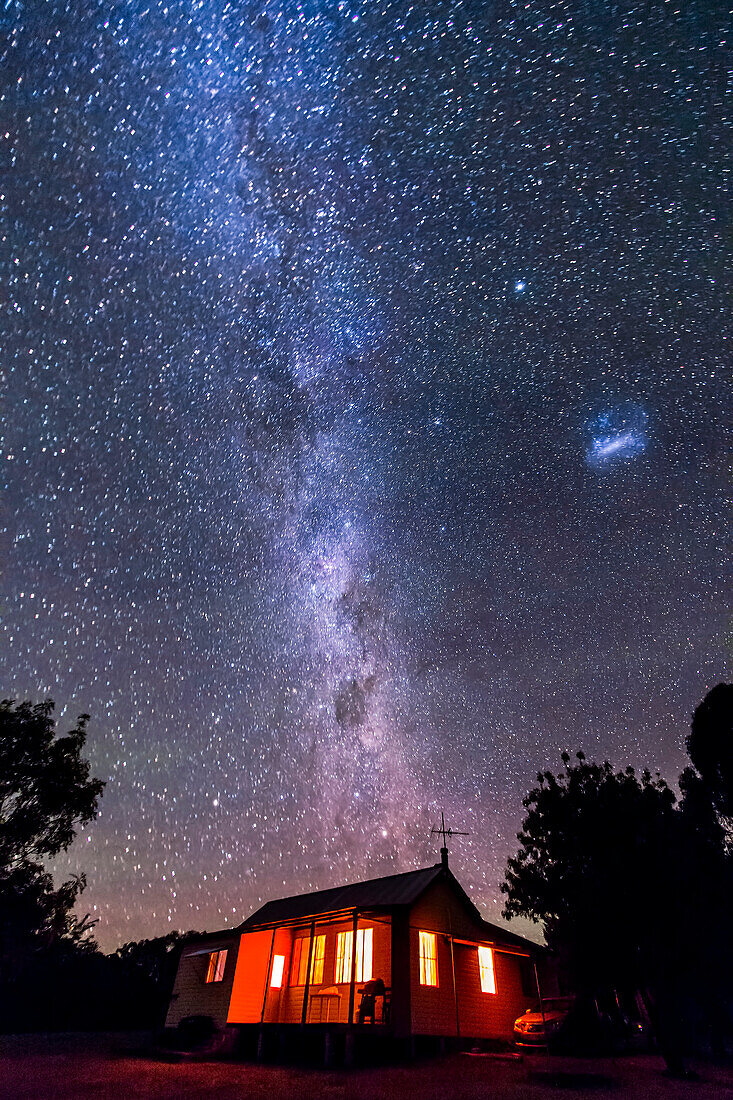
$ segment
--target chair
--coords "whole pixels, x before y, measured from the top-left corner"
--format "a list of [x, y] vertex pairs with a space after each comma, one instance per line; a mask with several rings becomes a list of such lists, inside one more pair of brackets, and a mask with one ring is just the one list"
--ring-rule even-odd
[[386, 987], [383, 1000], [382, 1023], [385, 1024], [389, 1024], [391, 1020], [391, 995], [392, 991], [390, 987]]

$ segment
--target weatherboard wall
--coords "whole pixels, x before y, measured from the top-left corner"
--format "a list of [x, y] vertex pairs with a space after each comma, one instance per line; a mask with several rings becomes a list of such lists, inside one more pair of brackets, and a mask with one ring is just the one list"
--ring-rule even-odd
[[[493, 956], [497, 992], [493, 994], [481, 991], [477, 944], [492, 944], [484, 924], [446, 881], [438, 881], [425, 892], [410, 911], [410, 991], [412, 1032], [416, 1035], [460, 1035], [473, 1038], [511, 1038], [514, 1019], [526, 1008], [527, 994], [523, 993], [519, 956], [494, 948]], [[437, 933], [438, 987], [420, 985], [419, 930]], [[470, 943], [455, 942], [467, 939]]]
[[[294, 1024], [301, 1023], [305, 985], [291, 984], [291, 969], [295, 939], [310, 935], [310, 926], [280, 928], [275, 931], [267, 930], [248, 932], [243, 934], [227, 1022], [234, 1024], [259, 1023], [274, 1024], [279, 1023]], [[325, 935], [323, 979], [316, 984], [310, 984], [308, 1022], [325, 1021], [327, 1012], [329, 1022], [348, 1023], [350, 984], [345, 982], [336, 986], [340, 996], [321, 1001], [312, 995], [335, 985], [337, 933], [352, 931], [353, 922], [349, 919], [316, 924], [315, 935]], [[391, 933], [389, 921], [360, 919], [358, 928], [373, 928], [373, 976], [383, 978], [385, 985], [390, 986], [391, 956]], [[285, 960], [281, 987], [272, 987], [272, 961], [276, 955], [283, 955]], [[355, 1015], [359, 1005], [359, 994], [355, 992]], [[358, 990], [362, 983], [355, 983]]]
[[455, 943], [454, 951], [455, 957], [456, 983], [458, 991], [460, 1033], [467, 1037], [512, 1038], [514, 1020], [522, 1014], [527, 1005], [527, 994], [523, 992], [521, 979], [520, 960], [517, 956], [494, 949], [493, 954], [496, 994], [485, 992], [481, 989], [477, 947]]
[[[183, 950], [165, 1022], [166, 1027], [177, 1027], [181, 1020], [194, 1015], [210, 1016], [218, 1028], [226, 1023], [237, 959], [238, 935], [216, 937]], [[210, 952], [227, 949], [223, 981], [206, 983]]]

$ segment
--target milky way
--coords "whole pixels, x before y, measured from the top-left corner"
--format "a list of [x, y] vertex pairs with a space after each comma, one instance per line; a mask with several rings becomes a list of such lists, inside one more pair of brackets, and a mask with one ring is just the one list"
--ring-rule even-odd
[[261, 899], [434, 861], [429, 828], [440, 814], [471, 835], [455, 845], [451, 863], [491, 916], [500, 915], [499, 883], [533, 776], [565, 747], [678, 773], [691, 709], [724, 673], [723, 560], [723, 89], [725, 8], [711, 3], [370, 3], [70, 2], [8, 3], [1, 16], [0, 170], [5, 307], [3, 694], [56, 700], [63, 720], [88, 710], [93, 769], [108, 781], [100, 818], [80, 836], [61, 868], [86, 871], [100, 943], [240, 921]]

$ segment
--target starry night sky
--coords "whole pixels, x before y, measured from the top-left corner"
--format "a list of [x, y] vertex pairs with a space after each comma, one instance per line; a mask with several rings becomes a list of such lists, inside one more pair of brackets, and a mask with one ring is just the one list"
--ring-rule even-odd
[[242, 920], [261, 899], [419, 866], [438, 859], [430, 828], [440, 816], [471, 835], [453, 844], [451, 865], [489, 917], [500, 917], [499, 883], [522, 816], [521, 797], [563, 748], [679, 773], [692, 709], [725, 673], [724, 474], [724, 6], [698, 0], [668, 3], [349, 0], [235, 3], [222, 0], [8, 0], [0, 16], [0, 174], [4, 302], [2, 695], [55, 699], [63, 721], [90, 711], [89, 757], [107, 784], [100, 815], [59, 864], [90, 877], [81, 907], [97, 916], [102, 946], [180, 928], [214, 928]]

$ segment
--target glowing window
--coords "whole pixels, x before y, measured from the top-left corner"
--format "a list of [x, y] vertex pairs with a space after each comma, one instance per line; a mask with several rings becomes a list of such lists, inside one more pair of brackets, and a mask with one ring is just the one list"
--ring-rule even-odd
[[310, 940], [310, 937], [300, 937], [295, 939], [293, 946], [293, 950], [290, 975], [290, 982], [291, 986], [298, 985], [304, 985], [306, 974]]
[[419, 980], [421, 985], [438, 987], [437, 954], [437, 938], [434, 933], [419, 931]]
[[[305, 985], [308, 966], [308, 958], [310, 950], [310, 936], [298, 937], [294, 942], [290, 974], [290, 986]], [[323, 970], [325, 955], [325, 935], [315, 936], [311, 965], [310, 984], [320, 984], [323, 980]]]
[[311, 966], [310, 982], [315, 985], [323, 983], [323, 976], [325, 953], [325, 935], [319, 935], [315, 937]]
[[373, 928], [366, 928], [357, 930], [356, 959], [356, 982], [363, 982], [371, 980], [373, 975]]
[[277, 954], [273, 958], [270, 986], [273, 988], [281, 988], [283, 983], [283, 976], [285, 961], [285, 956]]
[[205, 981], [208, 983], [215, 982], [219, 982], [223, 980], [227, 954], [227, 949], [211, 952], [209, 956], [208, 966]]
[[[357, 929], [356, 948], [356, 965], [355, 982], [362, 982], [371, 980], [373, 973], [373, 928]], [[348, 931], [337, 934], [337, 944], [335, 978], [336, 984], [350, 983], [353, 945], [353, 931]]]
[[493, 955], [492, 949], [488, 947], [478, 946], [478, 954], [480, 981], [482, 992], [496, 994], [496, 986]]
[[335, 984], [341, 984], [350, 982], [351, 976], [351, 961], [353, 938], [353, 933], [350, 931], [346, 932], [341, 932], [337, 934], [337, 942], [335, 976]]

